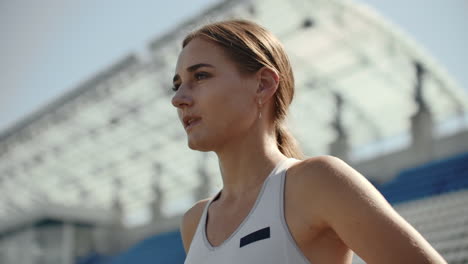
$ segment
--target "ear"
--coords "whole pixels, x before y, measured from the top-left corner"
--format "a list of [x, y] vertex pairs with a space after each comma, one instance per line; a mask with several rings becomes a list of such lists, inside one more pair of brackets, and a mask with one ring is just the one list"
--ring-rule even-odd
[[261, 100], [262, 104], [264, 104], [273, 96], [276, 91], [278, 87], [279, 81], [279, 74], [274, 70], [270, 68], [266, 67], [262, 67], [257, 73], [258, 83], [257, 92], [257, 96], [258, 100]]

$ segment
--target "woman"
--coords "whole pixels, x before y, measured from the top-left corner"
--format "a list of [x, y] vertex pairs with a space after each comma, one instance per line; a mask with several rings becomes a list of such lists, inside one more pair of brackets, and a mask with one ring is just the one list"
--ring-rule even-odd
[[182, 238], [187, 257], [185, 263], [337, 263], [351, 263], [353, 250], [368, 263], [446, 263], [441, 257], [419, 233], [395, 212], [379, 192], [360, 174], [340, 159], [327, 155], [303, 159], [291, 136], [282, 124], [294, 94], [294, 82], [292, 70], [287, 56], [280, 42], [269, 32], [253, 22], [242, 20], [230, 20], [207, 25], [187, 36], [183, 42], [183, 49], [179, 56], [173, 81], [175, 94], [172, 100], [187, 134], [188, 144], [191, 149], [202, 151], [213, 151], [217, 154], [224, 187], [214, 197], [199, 201], [184, 214], [181, 229]]

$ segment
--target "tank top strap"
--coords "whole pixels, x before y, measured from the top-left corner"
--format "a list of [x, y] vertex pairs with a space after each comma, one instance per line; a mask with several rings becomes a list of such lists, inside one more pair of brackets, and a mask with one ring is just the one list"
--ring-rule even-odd
[[284, 160], [278, 169], [278, 174], [284, 173], [286, 171], [292, 166], [298, 162], [302, 161], [295, 158], [288, 158]]
[[276, 222], [277, 225], [281, 224], [281, 220], [282, 214], [281, 210], [283, 205], [284, 181], [285, 175], [288, 169], [295, 164], [299, 160], [291, 158], [282, 161], [274, 172], [267, 180], [266, 185], [262, 194], [261, 195], [256, 214], [252, 217], [256, 219], [255, 221], [261, 222], [266, 220]]
[[300, 160], [293, 158], [289, 158], [282, 162], [282, 163], [279, 167], [276, 172], [272, 177], [270, 185], [273, 185], [269, 187], [270, 191], [275, 193], [275, 196], [279, 196], [277, 195], [284, 190], [280, 189], [283, 188], [282, 183], [283, 182], [288, 169], [298, 162], [300, 161]]

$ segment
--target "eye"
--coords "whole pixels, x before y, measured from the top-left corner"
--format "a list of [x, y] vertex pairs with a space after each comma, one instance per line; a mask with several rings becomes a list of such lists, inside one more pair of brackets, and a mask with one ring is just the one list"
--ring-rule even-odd
[[172, 88], [172, 89], [175, 93], [179, 88], [180, 84], [174, 84]]
[[198, 72], [194, 74], [196, 80], [201, 80], [205, 79], [209, 77], [209, 74], [205, 72]]
[[[199, 81], [207, 78], [210, 77], [210, 74], [206, 72], [196, 72], [194, 75], [195, 80]], [[174, 83], [172, 89], [174, 92], [178, 91], [180, 84], [181, 83]]]

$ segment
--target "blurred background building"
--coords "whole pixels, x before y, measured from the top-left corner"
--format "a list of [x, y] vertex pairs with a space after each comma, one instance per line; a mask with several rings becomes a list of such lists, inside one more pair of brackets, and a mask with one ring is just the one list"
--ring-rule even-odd
[[[128, 263], [182, 263], [185, 256], [178, 230], [182, 214], [196, 201], [210, 196], [222, 187], [216, 156], [212, 153], [193, 152], [187, 148], [185, 134], [170, 100], [173, 94], [171, 80], [182, 40], [187, 33], [205, 23], [227, 18], [246, 18], [256, 21], [270, 30], [283, 42], [293, 64], [296, 82], [296, 93], [287, 122], [307, 156], [330, 154], [344, 159], [371, 181], [406, 220], [410, 222], [450, 263], [468, 263], [468, 99], [466, 83], [460, 85], [421, 45], [379, 13], [358, 1], [328, 0], [247, 0], [239, 1], [227, 0], [212, 3], [201, 12], [174, 25], [172, 29], [152, 40], [144, 53], [131, 52], [40, 109], [0, 132], [0, 263], [61, 263], [65, 264]], [[353, 263], [363, 263], [356, 255]]]

